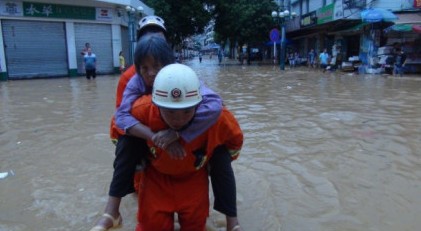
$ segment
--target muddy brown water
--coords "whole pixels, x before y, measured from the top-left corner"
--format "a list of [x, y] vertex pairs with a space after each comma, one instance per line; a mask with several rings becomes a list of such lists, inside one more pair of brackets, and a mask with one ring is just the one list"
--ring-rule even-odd
[[[400, 78], [378, 75], [357, 75], [349, 73], [323, 73], [315, 69], [300, 68], [280, 72], [278, 65], [218, 65], [216, 59], [206, 59], [200, 64], [197, 59], [188, 63], [209, 86], [220, 93], [229, 109], [234, 112], [245, 134], [245, 143], [239, 159], [233, 163], [237, 181], [239, 219], [245, 231], [326, 231], [331, 230], [346, 231], [365, 230], [376, 231], [419, 231], [421, 223], [421, 77], [414, 76]], [[0, 82], [0, 172], [9, 174], [0, 181], [0, 231], [33, 231], [89, 230], [103, 211], [112, 174], [114, 147], [108, 137], [109, 122], [113, 111], [118, 76], [100, 76], [90, 81], [83, 78], [67, 78]], [[123, 200], [121, 210], [125, 224], [120, 230], [135, 230], [136, 198], [129, 196]], [[208, 230], [225, 230], [222, 214], [212, 211], [208, 223]]]

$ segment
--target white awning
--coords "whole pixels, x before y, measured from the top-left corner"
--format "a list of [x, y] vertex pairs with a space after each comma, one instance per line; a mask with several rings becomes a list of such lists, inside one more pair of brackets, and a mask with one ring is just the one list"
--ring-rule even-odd
[[398, 20], [395, 21], [395, 24], [420, 24], [421, 22], [421, 13], [415, 12], [417, 13], [413, 13], [395, 14], [399, 17]]
[[148, 6], [141, 1], [137, 0], [95, 0], [98, 2], [104, 2], [119, 5], [123, 7], [123, 8], [126, 6], [131, 6], [135, 8], [136, 10], [139, 6], [143, 7], [143, 13], [146, 15], [154, 15], [154, 9]]

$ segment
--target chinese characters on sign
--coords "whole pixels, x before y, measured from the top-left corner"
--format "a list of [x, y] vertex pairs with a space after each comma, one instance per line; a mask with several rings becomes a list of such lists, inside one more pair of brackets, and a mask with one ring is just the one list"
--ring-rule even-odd
[[0, 15], [9, 16], [23, 16], [22, 3], [21, 1], [1, 0], [0, 1]]
[[96, 20], [96, 9], [93, 7], [88, 7], [74, 6], [54, 4], [45, 3], [23, 2], [23, 15], [27, 17], [38, 17], [61, 18], [81, 19], [88, 20]]
[[33, 16], [35, 15], [33, 14], [38, 14], [40, 13], [48, 17], [52, 14], [52, 6], [50, 5], [45, 5], [42, 7], [42, 11], [37, 10], [33, 5], [32, 3], [29, 8], [25, 9], [25, 14], [27, 14]]
[[16, 0], [0, 0], [0, 15], [7, 16], [34, 17], [70, 19], [94, 20], [107, 21], [112, 21], [113, 17], [113, 10], [110, 8], [99, 8], [91, 7], [75, 6], [56, 4], [44, 3], [28, 2]]

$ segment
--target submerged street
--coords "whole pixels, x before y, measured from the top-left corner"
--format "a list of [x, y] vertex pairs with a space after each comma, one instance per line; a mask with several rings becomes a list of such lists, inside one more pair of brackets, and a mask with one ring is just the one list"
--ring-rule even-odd
[[[416, 231], [421, 225], [421, 141], [421, 77], [400, 77], [381, 75], [357, 75], [352, 73], [328, 72], [302, 67], [281, 72], [278, 65], [239, 65], [234, 61], [218, 65], [217, 59], [206, 56], [201, 64], [197, 58], [187, 62], [209, 86], [221, 95], [226, 105], [238, 119], [245, 136], [245, 142], [239, 159], [233, 163], [236, 176], [239, 221], [245, 231], [326, 231], [331, 230], [350, 231], [359, 230], [382, 231]], [[0, 173], [8, 173], [0, 182], [0, 231], [30, 231], [89, 230], [103, 212], [113, 171], [114, 147], [108, 136], [110, 119], [114, 111], [115, 97], [118, 75], [110, 76], [98, 76], [96, 80], [87, 80], [83, 77], [0, 82]], [[124, 197], [121, 209], [123, 220], [121, 231], [131, 231], [135, 229], [137, 202], [133, 196]], [[224, 230], [224, 216], [212, 210], [208, 223], [208, 230]]]

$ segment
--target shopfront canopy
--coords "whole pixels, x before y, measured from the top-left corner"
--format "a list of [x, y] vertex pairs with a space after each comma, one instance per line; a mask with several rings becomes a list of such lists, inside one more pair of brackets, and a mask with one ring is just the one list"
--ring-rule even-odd
[[421, 33], [421, 13], [404, 13], [406, 14], [401, 14], [399, 15], [399, 19], [395, 21], [395, 25], [393, 25], [389, 27], [384, 30], [387, 34], [395, 32], [410, 32]]
[[385, 33], [400, 32], [411, 32], [420, 33], [421, 35], [421, 23], [418, 24], [414, 24], [410, 23], [408, 24], [396, 24], [385, 29]]
[[398, 19], [398, 16], [397, 16], [392, 12], [388, 10], [380, 8], [368, 8], [370, 9], [363, 10], [361, 13], [361, 18], [363, 22], [373, 23], [380, 22], [392, 22]]

